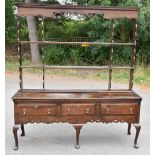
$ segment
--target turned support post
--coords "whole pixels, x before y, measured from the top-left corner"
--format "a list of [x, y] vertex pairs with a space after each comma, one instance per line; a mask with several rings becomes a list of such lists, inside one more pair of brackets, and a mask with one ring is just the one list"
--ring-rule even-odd
[[135, 148], [139, 148], [138, 144], [137, 143], [137, 142], [139, 135], [141, 127], [141, 125], [137, 124], [132, 125], [135, 127], [136, 131], [136, 133], [134, 141], [134, 146]]
[[75, 148], [78, 149], [80, 148], [79, 141], [80, 131], [82, 127], [82, 125], [74, 125], [74, 127], [76, 131], [76, 143]]
[[13, 132], [15, 143], [15, 145], [14, 150], [18, 150], [18, 137], [17, 132], [19, 128], [19, 126], [18, 125], [14, 125], [13, 128]]
[[21, 136], [25, 136], [25, 132], [24, 125], [23, 123], [21, 126], [21, 132], [22, 130]]

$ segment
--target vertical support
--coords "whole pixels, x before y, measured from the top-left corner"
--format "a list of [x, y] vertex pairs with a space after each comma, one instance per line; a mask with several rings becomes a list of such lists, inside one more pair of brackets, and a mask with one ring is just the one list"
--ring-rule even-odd
[[140, 147], [138, 146], [137, 142], [141, 128], [141, 125], [139, 124], [134, 124], [135, 130], [136, 128], [136, 133], [134, 141], [134, 148], [136, 148], [136, 149]]
[[82, 127], [82, 125], [73, 125], [76, 131], [76, 143], [75, 148], [78, 149], [80, 148], [79, 141], [80, 131]]
[[[42, 49], [43, 57], [42, 64], [43, 78], [43, 90], [45, 87], [45, 74], [44, 61], [44, 44], [42, 44]], [[42, 29], [41, 27], [42, 30], [41, 31], [42, 41], [44, 41], [44, 18], [42, 18], [41, 25]]]
[[110, 47], [110, 52], [109, 65], [109, 77], [108, 90], [112, 89], [111, 88], [112, 72], [112, 66], [113, 52], [113, 45], [114, 39], [113, 41], [114, 37], [114, 19], [112, 19], [111, 22], [111, 41], [112, 45]]
[[14, 150], [18, 150], [18, 137], [17, 132], [19, 128], [19, 126], [18, 125], [14, 125], [13, 128], [13, 132], [15, 143], [15, 145]]
[[23, 123], [21, 126], [21, 132], [22, 130], [21, 136], [25, 136], [25, 132], [24, 125]]
[[129, 86], [129, 90], [132, 90], [133, 86], [134, 72], [135, 63], [136, 57], [136, 44], [137, 30], [137, 26], [136, 19], [131, 20], [133, 21], [133, 36], [132, 40], [135, 45], [132, 46], [131, 60], [130, 67], [132, 67], [130, 70], [130, 75]]
[[22, 70], [22, 66], [21, 68], [22, 64], [22, 59], [21, 46], [22, 46], [20, 42], [19, 43], [20, 39], [20, 36], [21, 26], [19, 17], [17, 15], [17, 35], [18, 49], [18, 55], [19, 69], [19, 81], [20, 89], [23, 89], [23, 81]]
[[131, 123], [128, 123], [128, 130], [127, 135], [131, 135]]

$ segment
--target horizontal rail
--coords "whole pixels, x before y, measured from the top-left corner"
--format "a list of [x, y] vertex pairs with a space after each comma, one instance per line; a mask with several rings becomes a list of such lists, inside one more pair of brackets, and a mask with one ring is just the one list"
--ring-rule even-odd
[[38, 68], [53, 69], [88, 69], [93, 70], [93, 69], [97, 70], [108, 69], [134, 69], [134, 67], [124, 66], [116, 66], [112, 67], [106, 66], [55, 66], [41, 65], [33, 65], [27, 66], [29, 65], [25, 66], [23, 65], [19, 67], [24, 68]]
[[55, 16], [55, 13], [59, 13], [66, 14], [64, 13], [75, 14], [75, 13], [80, 14], [90, 16], [93, 14], [97, 15], [101, 15], [104, 16], [105, 19], [109, 19], [124, 18], [132, 19], [135, 18], [135, 19], [138, 18], [138, 14], [139, 10], [137, 7], [113, 7], [93, 6], [87, 6], [69, 5], [58, 5], [32, 4], [17, 4], [17, 15], [20, 16], [30, 16], [30, 15], [34, 16], [53, 17]]
[[58, 44], [73, 45], [82, 45], [86, 46], [89, 45], [87, 46], [92, 45], [118, 45], [122, 46], [125, 45], [129, 46], [136, 45], [135, 43], [118, 43], [104, 42], [62, 42], [48, 41], [19, 41], [19, 43], [24, 44], [30, 43], [35, 44], [57, 44], [58, 46]]
[[[107, 93], [110, 91], [107, 89], [21, 89], [23, 90], [19, 90], [19, 92], [27, 93], [32, 92], [36, 93], [38, 92], [47, 93], [51, 92], [62, 93], [66, 92], [65, 93], [67, 92], [68, 93], [78, 93], [76, 92], [81, 93], [79, 92], [83, 93], [81, 92], [91, 93], [96, 92]], [[131, 90], [127, 89], [114, 89], [110, 90], [111, 93], [115, 92], [120, 93], [133, 93], [133, 94], [138, 96], [136, 93]]]

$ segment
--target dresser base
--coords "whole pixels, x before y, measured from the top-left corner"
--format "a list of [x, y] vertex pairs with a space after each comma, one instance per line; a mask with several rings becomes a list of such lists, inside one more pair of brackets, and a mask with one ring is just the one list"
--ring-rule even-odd
[[67, 90], [61, 91], [63, 90], [20, 90], [13, 96], [14, 106], [14, 114], [15, 124], [13, 128], [13, 132], [15, 141], [15, 150], [19, 149], [18, 148], [18, 139], [17, 132], [20, 127], [22, 130], [21, 136], [25, 136], [24, 125], [28, 123], [44, 123], [48, 124], [53, 123], [67, 123], [72, 124], [75, 129], [76, 133], [76, 143], [75, 148], [78, 149], [80, 148], [79, 141], [80, 131], [83, 125], [89, 122], [114, 123], [112, 122], [118, 123], [122, 123], [126, 122], [128, 125], [127, 134], [130, 136], [131, 124], [135, 126], [136, 132], [134, 143], [134, 147], [138, 148], [137, 142], [141, 127], [139, 124], [141, 97], [134, 92], [129, 90], [115, 90], [111, 91], [103, 90], [77, 90], [71, 91]]

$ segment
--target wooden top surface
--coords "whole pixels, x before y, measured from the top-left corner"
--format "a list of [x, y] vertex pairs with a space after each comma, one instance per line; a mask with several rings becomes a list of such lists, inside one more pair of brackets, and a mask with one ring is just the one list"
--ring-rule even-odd
[[22, 89], [24, 90], [20, 90], [11, 98], [14, 100], [96, 100], [115, 99], [140, 99], [141, 101], [141, 97], [134, 92], [133, 91], [125, 90], [113, 90], [109, 91], [105, 90], [54, 90], [34, 89]]
[[29, 4], [21, 3], [17, 3], [16, 5], [17, 7], [32, 8], [44, 8], [59, 9], [84, 9], [88, 10], [86, 9], [99, 10], [132, 10], [137, 11], [139, 10], [138, 7], [130, 6], [126, 7], [112, 6], [99, 6], [91, 5], [93, 6], [87, 5], [66, 5], [50, 4], [39, 4], [35, 3], [37, 4], [33, 3]]
[[20, 16], [28, 16], [30, 15], [35, 16], [39, 16], [50, 17], [54, 16], [54, 13], [76, 13], [88, 15], [91, 14], [99, 14], [105, 16], [103, 17], [109, 19], [120, 18], [125, 18], [123, 17], [130, 18], [137, 18], [138, 16], [138, 11], [139, 11], [138, 7], [116, 7], [112, 6], [108, 7], [98, 6], [88, 6], [70, 5], [61, 5], [43, 4], [23, 4], [19, 3], [21, 4], [16, 4], [17, 8], [17, 15]]

